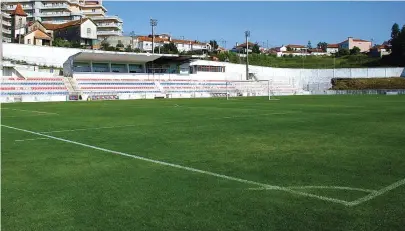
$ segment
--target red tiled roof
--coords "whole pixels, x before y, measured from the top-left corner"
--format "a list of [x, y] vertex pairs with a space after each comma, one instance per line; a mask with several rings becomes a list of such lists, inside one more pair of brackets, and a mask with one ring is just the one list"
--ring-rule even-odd
[[90, 19], [86, 18], [85, 19], [79, 20], [70, 21], [65, 23], [60, 24], [56, 24], [42, 23], [44, 27], [48, 30], [55, 30], [72, 26], [80, 25]]
[[298, 45], [290, 44], [285, 47], [296, 48], [306, 48], [306, 47], [302, 45]]
[[42, 31], [38, 29], [36, 30], [31, 32], [24, 36], [26, 36], [30, 34], [34, 33], [34, 38], [41, 39], [51, 40], [51, 37]]
[[[370, 42], [370, 41], [359, 39], [353, 38], [351, 39], [355, 42]], [[341, 44], [344, 43], [348, 41], [348, 40], [349, 39], [345, 40], [339, 44]]]
[[24, 11], [21, 4], [19, 3], [18, 3], [15, 10], [9, 15], [11, 15], [26, 16], [28, 15], [24, 12]]
[[320, 53], [324, 53], [326, 52], [321, 49], [310, 49], [309, 52], [316, 52]]
[[327, 44], [327, 48], [339, 48], [339, 44]]
[[[205, 45], [205, 43], [202, 43], [198, 41], [186, 40], [173, 39], [170, 41], [169, 39], [165, 38], [154, 37], [154, 42], [171, 42], [179, 44], [194, 44]], [[141, 42], [145, 41], [152, 42], [152, 37], [146, 36], [137, 36], [138, 41], [142, 41]]]

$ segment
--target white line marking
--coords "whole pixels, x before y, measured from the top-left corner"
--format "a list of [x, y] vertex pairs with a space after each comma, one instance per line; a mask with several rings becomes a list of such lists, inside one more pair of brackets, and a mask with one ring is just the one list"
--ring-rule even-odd
[[33, 115], [29, 115], [13, 116], [1, 116], [1, 118], [16, 118], [27, 117], [42, 116], [46, 116], [59, 115], [57, 114], [35, 114]]
[[92, 130], [107, 129], [114, 128], [127, 127], [140, 126], [138, 125], [123, 125], [121, 126], [114, 126], [102, 127], [86, 128], [82, 128], [66, 130], [49, 131], [47, 132], [39, 132], [42, 133], [46, 134], [53, 133], [57, 133], [66, 132], [77, 131]]
[[403, 179], [398, 181], [390, 185], [372, 193], [355, 201], [349, 202], [348, 206], [354, 206], [368, 201], [375, 198], [376, 197], [386, 193], [403, 185], [405, 185], [405, 178]]
[[243, 183], [254, 185], [262, 187], [274, 189], [291, 193], [292, 194], [304, 196], [321, 200], [326, 201], [342, 204], [347, 206], [349, 202], [342, 200], [317, 195], [293, 190], [286, 188], [281, 187], [257, 182], [243, 179], [229, 176], [207, 171], [194, 168], [166, 162], [151, 159], [139, 156], [111, 150], [82, 143], [70, 140], [60, 138], [36, 132], [18, 128], [13, 127], [2, 124], [1, 126], [12, 129], [45, 137], [52, 139], [74, 144], [85, 147], [90, 148], [101, 151], [111, 153], [128, 157], [149, 162], [162, 165], [185, 170], [202, 174], [213, 176], [220, 178], [238, 182]]
[[[376, 192], [378, 190], [365, 189], [361, 188], [357, 188], [341, 186], [293, 186], [289, 187], [285, 187], [285, 188], [292, 189], [328, 189], [341, 190], [358, 191], [370, 193]], [[249, 190], [270, 190], [267, 188], [249, 188]]]
[[48, 112], [40, 111], [28, 110], [16, 109], [6, 108], [2, 108], [5, 109], [13, 110], [17, 111], [32, 112], [43, 114], [58, 114], [56, 113]]
[[26, 141], [37, 140], [50, 139], [48, 138], [35, 138], [31, 139], [27, 139], [19, 140], [14, 140], [18, 142]]

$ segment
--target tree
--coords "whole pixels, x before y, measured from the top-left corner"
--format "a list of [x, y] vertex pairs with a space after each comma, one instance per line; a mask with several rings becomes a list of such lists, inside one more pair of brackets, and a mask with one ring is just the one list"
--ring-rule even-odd
[[350, 53], [349, 49], [345, 48], [341, 48], [343, 49], [339, 49], [337, 55], [337, 56], [341, 56], [339, 57], [349, 55]]
[[400, 33], [400, 29], [398, 24], [396, 23], [394, 23], [391, 29], [391, 40], [393, 40], [399, 37]]
[[215, 40], [210, 40], [209, 44], [211, 45], [212, 50], [216, 50], [218, 47], [217, 41]]
[[360, 54], [361, 51], [359, 47], [355, 46], [350, 50], [350, 55], [356, 55]]
[[110, 44], [105, 40], [104, 39], [101, 43], [101, 49], [106, 50], [110, 47]]
[[317, 45], [318, 48], [323, 50], [325, 53], [327, 50], [327, 45], [329, 45], [325, 42], [319, 42]]
[[[164, 45], [160, 47], [160, 53], [173, 54], [178, 54], [179, 52], [176, 45], [172, 42], [168, 43], [170, 44], [164, 44]], [[155, 53], [159, 52], [159, 47], [155, 47]]]
[[312, 49], [312, 46], [311, 41], [308, 41], [307, 47], [308, 49]]
[[260, 51], [259, 45], [257, 43], [253, 45], [252, 49], [252, 53], [258, 54], [262, 53]]
[[141, 50], [138, 48], [136, 48], [132, 51], [136, 53], [141, 53]]
[[124, 46], [122, 42], [120, 41], [119, 40], [116, 46], [118, 48], [124, 48]]
[[125, 48], [125, 52], [132, 52], [133, 51], [131, 47], [131, 45], [129, 45]]
[[53, 42], [53, 46], [58, 47], [72, 47], [72, 46], [71, 42], [68, 41], [60, 38], [56, 38]]

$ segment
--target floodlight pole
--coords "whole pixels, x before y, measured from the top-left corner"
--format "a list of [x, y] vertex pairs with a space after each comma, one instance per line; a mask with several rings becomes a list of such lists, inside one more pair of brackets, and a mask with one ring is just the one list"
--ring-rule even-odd
[[158, 26], [157, 25], [157, 20], [155, 19], [150, 19], [150, 24], [152, 28], [152, 54], [154, 54], [154, 48], [155, 46], [154, 41], [154, 36], [155, 38], [154, 33], [154, 27]]
[[250, 36], [250, 31], [245, 31], [246, 47], [246, 80], [249, 80], [249, 68], [248, 53], [249, 46], [248, 45], [248, 39]]
[[271, 94], [270, 87], [270, 80], [268, 80], [268, 100], [272, 100], [269, 98], [271, 97], [270, 94]]

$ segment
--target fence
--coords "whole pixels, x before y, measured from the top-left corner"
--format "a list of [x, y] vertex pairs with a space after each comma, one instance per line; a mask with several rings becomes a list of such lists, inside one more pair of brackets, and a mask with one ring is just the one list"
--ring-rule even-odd
[[[405, 95], [405, 89], [372, 89], [368, 90], [327, 90], [323, 92], [323, 94], [332, 95], [367, 95], [386, 94], [398, 94]], [[319, 92], [319, 94], [322, 94], [322, 92]]]

